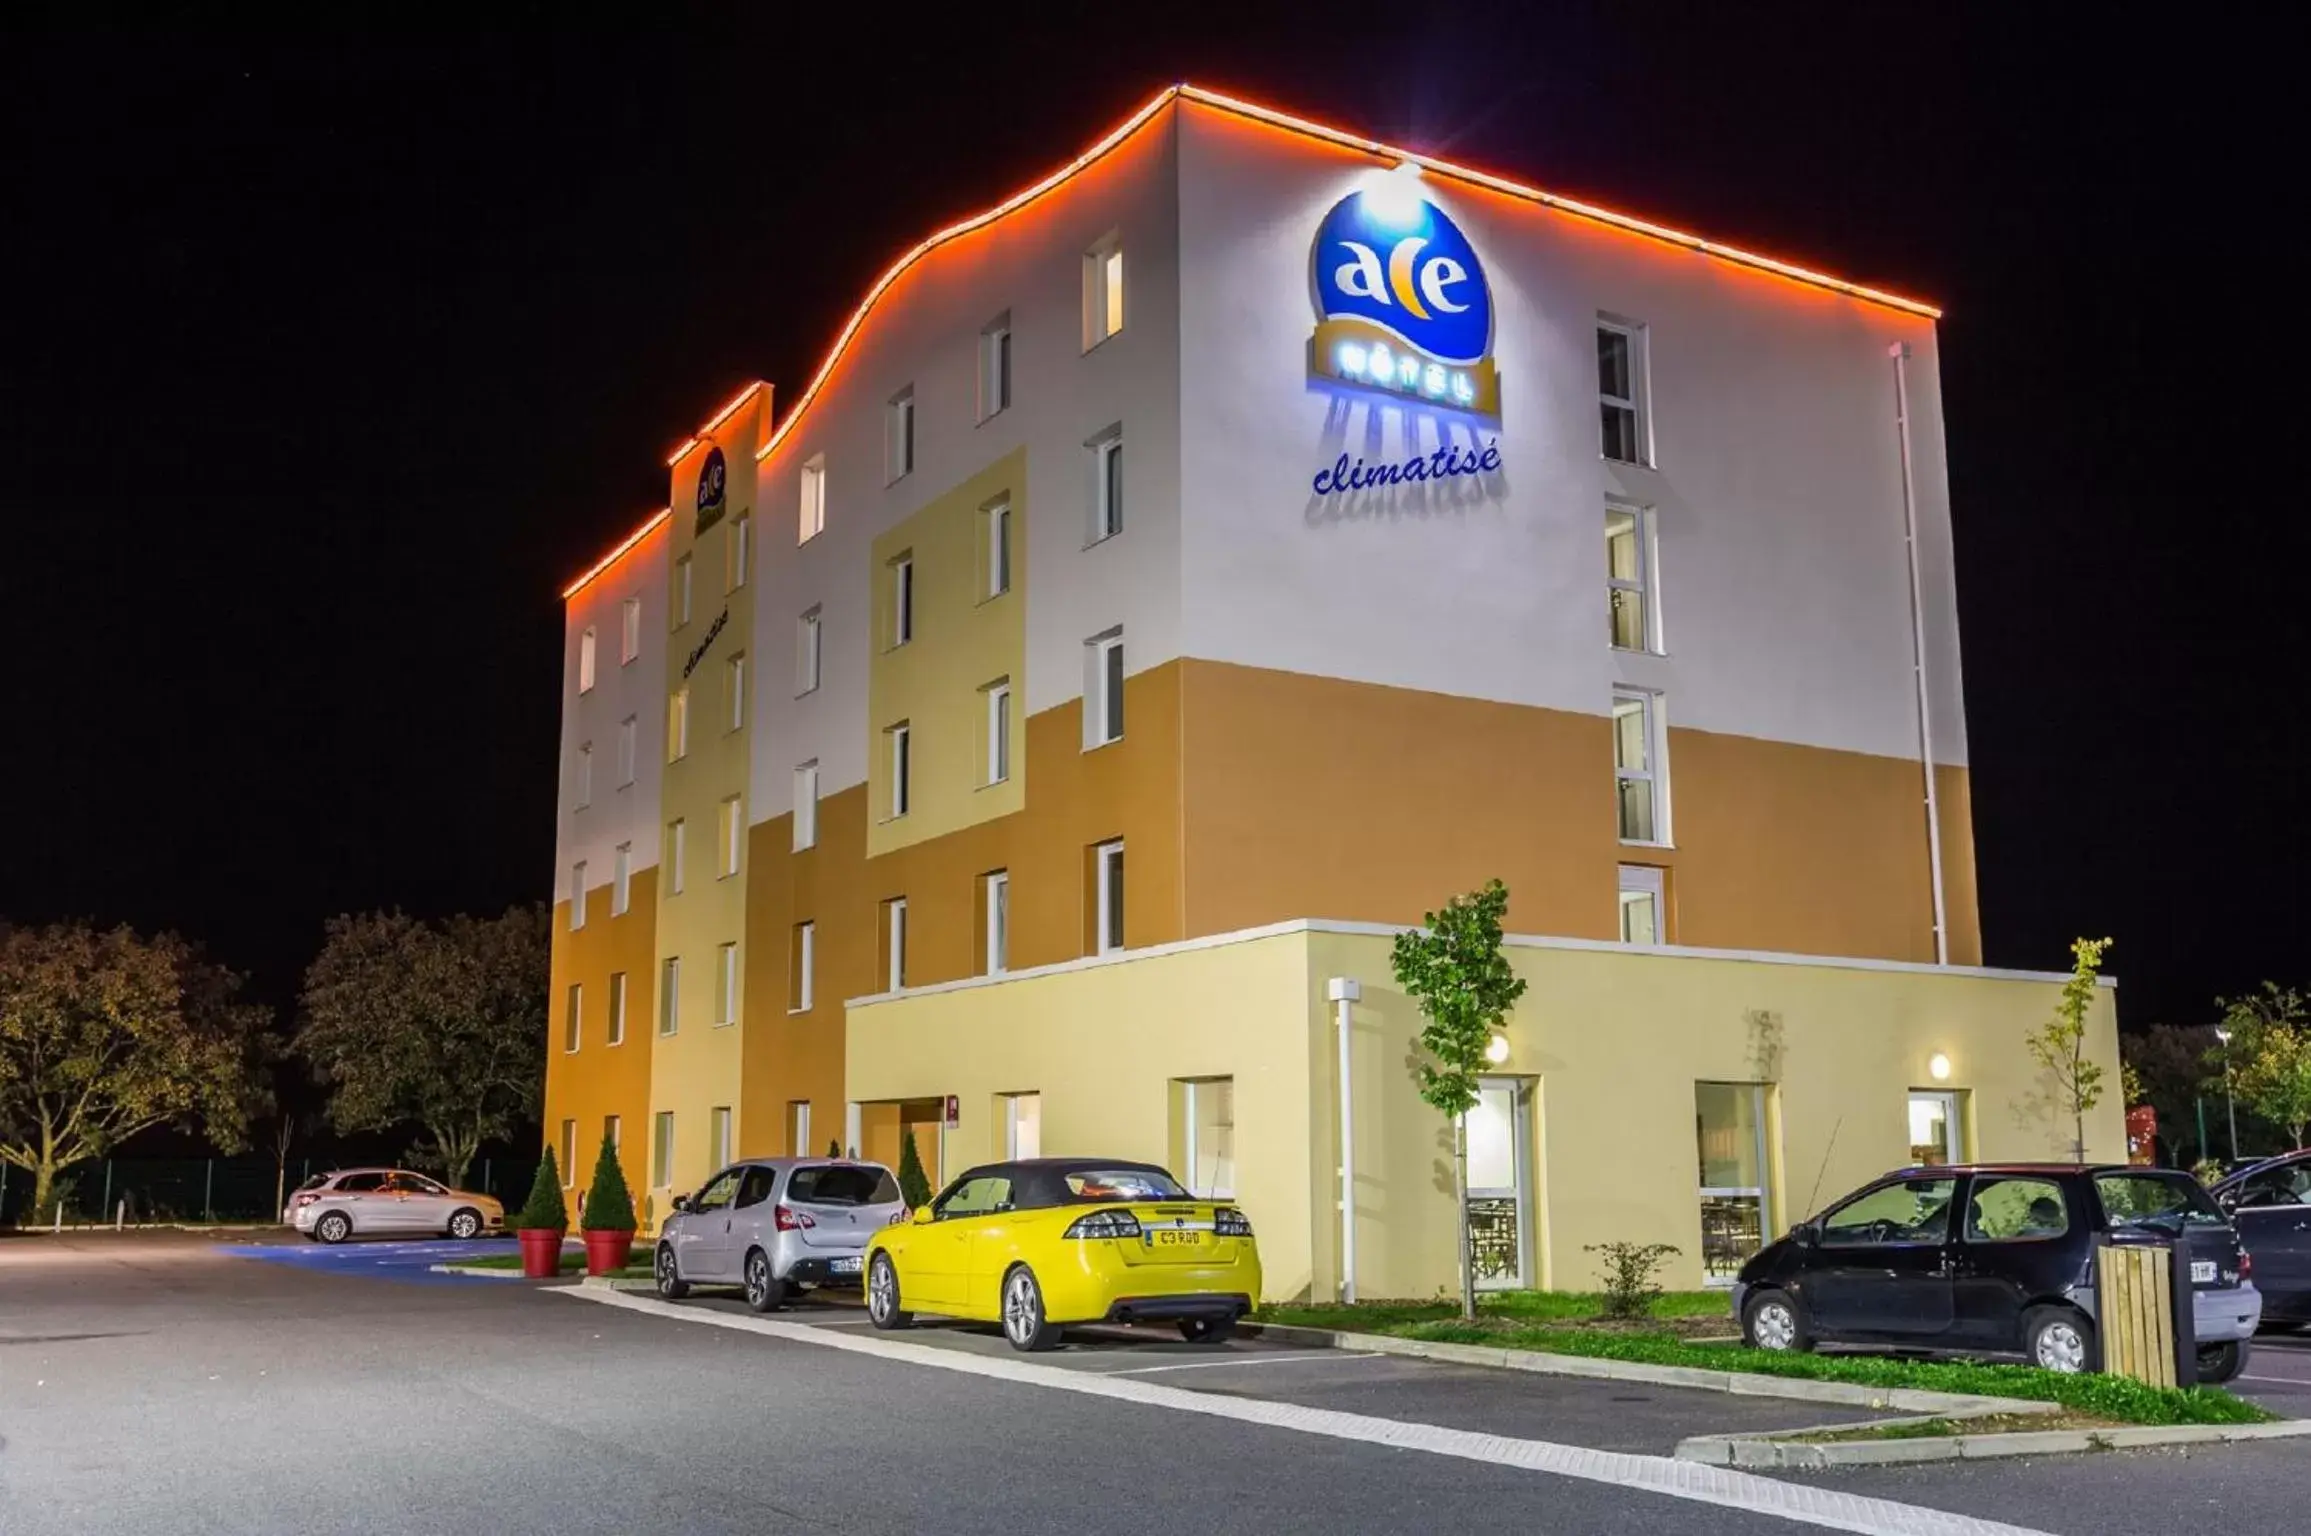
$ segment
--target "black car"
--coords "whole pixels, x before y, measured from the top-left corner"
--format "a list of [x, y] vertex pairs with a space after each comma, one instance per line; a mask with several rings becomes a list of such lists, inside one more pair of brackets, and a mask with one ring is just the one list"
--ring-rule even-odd
[[2265, 1299], [2264, 1326], [2279, 1329], [2311, 1328], [2311, 1150], [2300, 1150], [2244, 1167], [2215, 1184], [2212, 1194], [2231, 1220], [2252, 1259], [2255, 1281]]
[[2262, 1307], [2239, 1236], [2206, 1190], [2182, 1172], [2126, 1165], [1986, 1164], [1907, 1169], [1874, 1182], [1759, 1252], [1741, 1270], [1733, 1302], [1746, 1339], [1754, 1348], [1805, 1349], [1825, 1343], [2022, 1354], [2034, 1364], [2064, 1372], [2098, 1369], [2094, 1256], [2096, 1242], [2182, 1241], [2191, 1265], [2201, 1381], [2226, 1381], [2241, 1371]]

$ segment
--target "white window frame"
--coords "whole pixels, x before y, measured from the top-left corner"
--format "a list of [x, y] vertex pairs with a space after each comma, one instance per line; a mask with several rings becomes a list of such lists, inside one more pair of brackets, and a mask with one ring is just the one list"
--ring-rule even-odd
[[727, 659], [724, 667], [727, 709], [726, 732], [734, 733], [744, 728], [746, 717], [747, 695], [747, 660], [744, 652], [737, 652]]
[[980, 334], [978, 420], [982, 423], [1008, 408], [1011, 401], [1011, 371], [1014, 351], [1011, 313], [1007, 310], [985, 326]]
[[891, 992], [903, 991], [905, 987], [908, 903], [905, 897], [895, 897], [884, 902], [887, 940], [885, 990]]
[[983, 877], [986, 911], [985, 951], [984, 956], [985, 974], [1000, 975], [1008, 971], [1008, 893], [1009, 879], [1007, 871], [994, 871]]
[[562, 1183], [564, 1187], [574, 1187], [576, 1180], [574, 1165], [577, 1154], [577, 1120], [568, 1117], [561, 1122], [560, 1150]]
[[1124, 442], [1122, 427], [1118, 424], [1108, 428], [1086, 442], [1091, 478], [1087, 548], [1117, 536], [1123, 531], [1125, 510], [1122, 457]]
[[[1618, 838], [1624, 846], [1669, 847], [1673, 845], [1665, 719], [1664, 696], [1656, 691], [1618, 685], [1614, 690], [1615, 776], [1616, 830], [1619, 834], [1619, 786], [1624, 780], [1648, 782], [1651, 787], [1653, 838]], [[1643, 770], [1624, 769], [1618, 762], [1618, 723], [1621, 706], [1632, 702], [1641, 703], [1644, 713], [1644, 739], [1648, 758]]]
[[895, 558], [889, 563], [891, 611], [891, 629], [890, 648], [895, 649], [910, 643], [914, 635], [914, 561], [911, 552]]
[[673, 1110], [660, 1110], [653, 1115], [653, 1128], [651, 1184], [652, 1189], [667, 1189], [672, 1187], [672, 1165], [675, 1153], [675, 1120]]
[[821, 685], [823, 652], [822, 647], [823, 621], [821, 607], [815, 605], [797, 617], [797, 698], [816, 692]]
[[661, 1036], [671, 1036], [678, 1032], [681, 995], [681, 958], [678, 954], [664, 957], [660, 967], [659, 1006], [657, 1033]]
[[826, 524], [827, 498], [827, 472], [824, 452], [808, 458], [800, 467], [799, 478], [798, 546], [809, 542], [824, 531]]
[[743, 795], [731, 795], [721, 801], [719, 817], [718, 879], [739, 875], [743, 856], [744, 826]]
[[625, 1041], [628, 994], [628, 973], [621, 971], [610, 974], [606, 1044], [613, 1047], [622, 1045]]
[[674, 599], [670, 630], [679, 631], [689, 624], [692, 616], [693, 578], [693, 557], [686, 552], [676, 560], [674, 571]]
[[587, 808], [591, 804], [593, 747], [590, 741], [581, 744], [577, 750], [574, 768], [574, 789], [573, 808], [579, 810]]
[[[1123, 672], [1128, 660], [1124, 654], [1124, 631], [1119, 627], [1087, 640], [1083, 722], [1083, 750], [1088, 751], [1122, 741], [1128, 723], [1124, 715], [1122, 691]], [[1110, 678], [1112, 655], [1115, 677]], [[1111, 716], [1114, 728], [1110, 731]]]
[[668, 762], [679, 762], [688, 755], [689, 688], [685, 684], [669, 696], [668, 747]]
[[[1609, 610], [1608, 636], [1612, 649], [1648, 654], [1662, 654], [1657, 573], [1657, 551], [1654, 514], [1651, 509], [1616, 500], [1607, 502], [1607, 580], [1609, 605], [1620, 592], [1632, 593], [1640, 606], [1639, 646], [1625, 648], [1615, 638]], [[1617, 515], [1630, 517], [1639, 573], [1635, 578], [1618, 577], [1611, 572], [1610, 523]]]
[[[1041, 1095], [1039, 1090], [1002, 1094], [1003, 1104], [1004, 1157], [1008, 1161], [1040, 1157]], [[1035, 1146], [1023, 1150], [1019, 1138], [1022, 1103], [1033, 1100], [1037, 1112], [1034, 1118], [1036, 1131]]]
[[577, 660], [577, 692], [581, 695], [590, 693], [596, 685], [597, 661], [597, 635], [594, 627], [588, 626], [580, 633]]
[[719, 1172], [732, 1164], [733, 1134], [733, 1111], [731, 1106], [713, 1106], [710, 1111], [710, 1135], [714, 1169]]
[[913, 472], [915, 460], [915, 395], [910, 385], [893, 394], [886, 403], [886, 484], [894, 484]]
[[624, 915], [630, 908], [632, 854], [631, 842], [618, 844], [614, 851], [613, 878], [610, 910], [613, 917]]
[[1129, 277], [1119, 232], [1111, 232], [1086, 251], [1083, 261], [1084, 352], [1090, 352], [1123, 330], [1128, 312]]
[[677, 818], [668, 824], [668, 838], [669, 894], [679, 895], [684, 891], [686, 872], [686, 818]]
[[576, 1054], [582, 1049], [583, 983], [570, 983], [566, 989], [563, 1028], [563, 1050], [565, 1054]]
[[806, 920], [796, 925], [794, 942], [796, 975], [793, 995], [795, 999], [789, 1013], [808, 1013], [814, 1006], [815, 980], [815, 921]]
[[1618, 865], [1617, 886], [1620, 908], [1620, 942], [1640, 945], [1646, 942], [1630, 938], [1627, 911], [1633, 897], [1649, 898], [1652, 907], [1654, 937], [1650, 942], [1653, 947], [1667, 943], [1664, 873], [1660, 866]]
[[623, 600], [621, 615], [621, 666], [630, 664], [638, 658], [641, 650], [642, 604], [639, 597], [630, 597]]
[[811, 1157], [811, 1103], [807, 1099], [789, 1102], [790, 1118], [790, 1136], [792, 1140], [792, 1155], [799, 1158]]
[[575, 932], [585, 928], [587, 916], [586, 881], [587, 861], [579, 860], [572, 865], [572, 887], [570, 899], [569, 931]]
[[987, 564], [982, 600], [990, 600], [1005, 594], [1011, 589], [1011, 534], [1012, 510], [1010, 501], [1006, 498], [991, 502], [986, 509], [987, 545]]
[[[1622, 396], [1606, 393], [1600, 377], [1597, 394], [1600, 407], [1600, 456], [1610, 462], [1652, 467], [1654, 461], [1649, 396], [1648, 328], [1640, 323], [1600, 313], [1595, 321], [1598, 334], [1617, 334], [1627, 341], [1630, 395]], [[1605, 452], [1602, 410], [1607, 407], [1632, 413], [1632, 432], [1637, 458], [1622, 459]]]
[[1095, 953], [1104, 955], [1121, 951], [1125, 946], [1122, 925], [1123, 912], [1119, 898], [1127, 897], [1126, 883], [1115, 878], [1125, 847], [1124, 840], [1117, 839], [1098, 845], [1095, 850]]
[[629, 715], [620, 722], [617, 752], [618, 789], [630, 787], [635, 781], [637, 773], [638, 745], [638, 716]]
[[1233, 1199], [1235, 1194], [1235, 1181], [1231, 1178], [1224, 1187], [1218, 1184], [1205, 1187], [1195, 1183], [1200, 1160], [1198, 1140], [1198, 1092], [1211, 1090], [1221, 1083], [1228, 1084], [1228, 1100], [1231, 1119], [1225, 1124], [1230, 1136], [1227, 1161], [1232, 1174], [1235, 1163], [1235, 1153], [1233, 1109], [1235, 1084], [1232, 1077], [1183, 1080], [1183, 1119], [1185, 1163], [1191, 1193], [1202, 1199]]
[[1007, 782], [1010, 776], [1011, 757], [1009, 740], [1012, 690], [1007, 679], [990, 685], [985, 691], [986, 709], [987, 747], [983, 788]]
[[741, 978], [739, 967], [739, 947], [736, 941], [726, 941], [717, 947], [717, 1010], [716, 1027], [727, 1027], [737, 1023], [741, 1002], [740, 996]]
[[889, 741], [890, 782], [889, 819], [896, 820], [907, 815], [911, 805], [911, 722], [900, 722], [885, 730]]
[[726, 531], [727, 568], [726, 573], [726, 591], [735, 591], [745, 586], [749, 578], [751, 558], [751, 514], [741, 514], [732, 519]]
[[791, 817], [792, 850], [801, 851], [815, 847], [818, 838], [819, 762], [814, 759], [796, 767], [793, 772], [793, 805]]

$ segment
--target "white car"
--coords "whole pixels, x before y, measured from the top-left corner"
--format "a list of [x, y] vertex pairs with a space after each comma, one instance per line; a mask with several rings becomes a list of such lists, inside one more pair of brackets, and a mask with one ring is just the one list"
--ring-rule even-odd
[[504, 1230], [504, 1205], [492, 1196], [450, 1188], [422, 1174], [388, 1167], [336, 1171], [308, 1178], [291, 1197], [282, 1220], [310, 1239], [334, 1245], [356, 1235], [440, 1235], [463, 1240]]

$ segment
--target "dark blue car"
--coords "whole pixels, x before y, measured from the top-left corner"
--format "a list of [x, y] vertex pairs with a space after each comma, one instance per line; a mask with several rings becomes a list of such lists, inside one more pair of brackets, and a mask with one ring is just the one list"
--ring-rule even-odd
[[2311, 1150], [2299, 1150], [2241, 1168], [2216, 1184], [2212, 1193], [2228, 1215], [2253, 1261], [2255, 1280], [2265, 1299], [2264, 1326], [2278, 1331], [2311, 1327]]

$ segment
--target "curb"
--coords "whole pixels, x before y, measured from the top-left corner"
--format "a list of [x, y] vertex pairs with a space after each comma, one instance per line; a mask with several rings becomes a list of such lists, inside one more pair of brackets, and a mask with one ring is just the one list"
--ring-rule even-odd
[[[2311, 1420], [2289, 1420], [2276, 1423], [2232, 1425], [2132, 1426], [2095, 1430], [2027, 1431], [1896, 1440], [1823, 1443], [1793, 1442], [1786, 1437], [1853, 1427], [1844, 1425], [1786, 1431], [1770, 1436], [1695, 1436], [1679, 1442], [1674, 1459], [1723, 1467], [1801, 1469], [1988, 1459], [2133, 1449], [2145, 1447], [2222, 1443], [2311, 1437]], [[1918, 1419], [1897, 1419], [1888, 1423], [1910, 1423]]]
[[586, 1275], [580, 1278], [579, 1285], [584, 1288], [647, 1293], [655, 1291], [655, 1282], [649, 1279]]
[[438, 1263], [427, 1266], [429, 1272], [480, 1278], [519, 1280], [525, 1278], [519, 1269], [486, 1268], [452, 1263]]
[[1259, 1323], [1263, 1335], [1316, 1347], [1348, 1348], [1436, 1361], [1547, 1374], [1645, 1383], [1727, 1393], [1902, 1410], [1925, 1417], [1970, 1417], [1990, 1413], [2054, 1412], [2058, 1405], [2031, 1400], [1947, 1393], [1661, 1365], [1497, 1347], [1403, 1339], [1394, 1336]]

